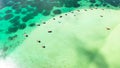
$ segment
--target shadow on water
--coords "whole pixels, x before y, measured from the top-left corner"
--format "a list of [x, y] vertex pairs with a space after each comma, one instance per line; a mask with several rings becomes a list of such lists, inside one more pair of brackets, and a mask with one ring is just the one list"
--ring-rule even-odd
[[[100, 54], [98, 49], [94, 50], [96, 49], [91, 50], [88, 48], [85, 47], [88, 45], [87, 43], [83, 42], [80, 40], [76, 38], [77, 39], [74, 38], [73, 40], [75, 48], [76, 51], [79, 59], [78, 58], [78, 63], [81, 63], [79, 64], [84, 63], [87, 65], [85, 65], [83, 64], [83, 67], [88, 68], [90, 67], [90, 64], [94, 64], [97, 68], [109, 68], [109, 66], [106, 61], [103, 55]], [[82, 66], [82, 65], [81, 64], [81, 66]]]

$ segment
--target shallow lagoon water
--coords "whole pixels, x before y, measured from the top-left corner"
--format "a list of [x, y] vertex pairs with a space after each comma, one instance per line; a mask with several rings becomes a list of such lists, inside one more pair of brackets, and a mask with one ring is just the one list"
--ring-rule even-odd
[[36, 28], [36, 24], [41, 24], [57, 15], [61, 14], [62, 13], [70, 12], [71, 11], [79, 8], [80, 9], [96, 7], [101, 8], [117, 10], [119, 9], [119, 1], [115, 0], [116, 4], [115, 5], [114, 1], [107, 0], [103, 1], [95, 0], [63, 0], [31, 0], [26, 1], [22, 0], [16, 1], [18, 0], [0, 0], [1, 5], [0, 8], [0, 26], [1, 24], [0, 31], [0, 44], [1, 44], [0, 48], [4, 50], [5, 53], [3, 54], [7, 55], [9, 54], [21, 44], [25, 39], [23, 35], [26, 33], [28, 34], [33, 30]]
[[[84, 0], [69, 0], [71, 1], [63, 0], [58, 1], [54, 0], [43, 0], [45, 1], [39, 0], [31, 0], [25, 1], [21, 0], [17, 1], [16, 0], [6, 1], [0, 0], [1, 5], [0, 16], [1, 17], [0, 24], [1, 25], [0, 30], [0, 49], [1, 53], [0, 54], [1, 58], [4, 58], [6, 62], [8, 58], [14, 60], [14, 62], [19, 63], [17, 67], [24, 68], [32, 68], [36, 66], [36, 68], [48, 68], [50, 65], [50, 68], [103, 68], [119, 68], [119, 62], [116, 61], [120, 58], [115, 56], [111, 57], [106, 57], [108, 56], [112, 56], [112, 54], [119, 56], [118, 51], [119, 53], [119, 50], [115, 48], [119, 48], [119, 44], [115, 44], [117, 46], [115, 46], [114, 50], [110, 48], [112, 47], [112, 43], [114, 46], [114, 41], [109, 44], [110, 43], [105, 40], [109, 39], [109, 35], [112, 37], [111, 35], [117, 25], [119, 25], [119, 1], [117, 0], [113, 1], [109, 0], [100, 1], [96, 0], [88, 0], [90, 1]], [[55, 24], [48, 24], [50, 23], [57, 23]], [[116, 59], [112, 59], [112, 58], [116, 57]], [[26, 64], [23, 64], [24, 60]], [[52, 31], [52, 29], [54, 30], [56, 31]], [[63, 17], [66, 16], [67, 18]], [[81, 13], [76, 13], [79, 12]], [[53, 34], [52, 36], [50, 35]]]

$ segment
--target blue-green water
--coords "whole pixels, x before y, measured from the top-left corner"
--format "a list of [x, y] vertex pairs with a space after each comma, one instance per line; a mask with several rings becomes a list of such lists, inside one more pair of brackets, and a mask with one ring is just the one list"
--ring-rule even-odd
[[119, 10], [120, 5], [120, 1], [118, 0], [0, 0], [0, 50], [3, 50], [4, 52], [4, 56], [5, 56], [11, 53], [12, 51], [16, 49], [16, 47], [20, 45], [27, 37], [24, 36], [24, 34], [27, 34], [29, 38], [29, 33], [37, 27], [41, 27], [35, 24], [45, 24], [44, 22], [49, 19], [54, 17], [54, 16], [58, 15], [62, 13], [69, 12], [78, 8], [91, 8], [95, 7], [102, 8], [106, 9], [107, 8], [115, 10]]

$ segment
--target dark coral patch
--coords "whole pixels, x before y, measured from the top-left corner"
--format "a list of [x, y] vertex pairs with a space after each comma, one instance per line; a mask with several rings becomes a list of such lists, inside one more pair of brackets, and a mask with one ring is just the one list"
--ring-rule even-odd
[[4, 19], [7, 20], [11, 19], [14, 15], [12, 14], [8, 14], [4, 16]]
[[19, 25], [18, 28], [23, 30], [24, 29], [26, 28], [26, 24], [24, 23], [23, 23]]
[[28, 25], [31, 27], [35, 26], [35, 23], [32, 23]]
[[8, 10], [4, 13], [11, 13], [12, 11], [13, 10]]
[[8, 40], [13, 40], [19, 36], [17, 35], [13, 35], [15, 36], [10, 36], [9, 35]]
[[26, 7], [27, 11], [29, 12], [34, 11], [34, 8]]
[[66, 1], [68, 0], [62, 0], [62, 2], [66, 5], [64, 6], [69, 8], [74, 7], [79, 7], [80, 5], [78, 3], [79, 0], [72, 0]]
[[24, 17], [22, 19], [23, 22], [26, 22], [35, 17], [37, 14], [33, 13], [30, 13], [28, 14]]
[[112, 5], [113, 6], [117, 7], [120, 6], [120, 0], [103, 0], [106, 2]]
[[8, 28], [8, 32], [6, 33], [13, 33], [17, 32], [18, 28], [19, 27], [13, 26], [12, 26]]
[[55, 14], [61, 14], [62, 13], [60, 9], [57, 9], [52, 12]]
[[99, 4], [95, 4], [96, 7], [101, 6]]
[[95, 3], [97, 1], [93, 0], [88, 0], [92, 3]]
[[28, 12], [26, 11], [22, 11], [21, 14], [26, 14]]
[[9, 23], [15, 24], [13, 23], [18, 23], [20, 18], [20, 16], [16, 16], [8, 22], [11, 22]]
[[21, 13], [21, 9], [17, 9], [16, 11], [15, 9], [15, 14], [17, 14]]
[[12, 7], [12, 9], [16, 10], [20, 9], [21, 5], [19, 4], [13, 4]]
[[43, 12], [43, 15], [46, 16], [50, 15], [50, 11], [47, 11]]
[[[5, 5], [8, 6], [13, 6], [15, 3], [12, 1], [7, 2]], [[5, 1], [6, 0], [4, 0], [4, 1]]]

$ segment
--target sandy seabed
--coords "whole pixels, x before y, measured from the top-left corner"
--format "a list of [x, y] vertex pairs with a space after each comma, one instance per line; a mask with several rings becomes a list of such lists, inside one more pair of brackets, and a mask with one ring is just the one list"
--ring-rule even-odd
[[[81, 9], [75, 10], [71, 12], [65, 13], [57, 16], [45, 22], [47, 23], [43, 24], [42, 24], [35, 29], [26, 39], [23, 43], [23, 44], [18, 47], [12, 54], [7, 57], [5, 61], [7, 61], [7, 59], [11, 59], [12, 64], [9, 64], [9, 67], [5, 67], [8, 68], [120, 68], [120, 53], [119, 55], [120, 49], [120, 42], [119, 44], [120, 38], [120, 18], [120, 10], [104, 9], [96, 9], [92, 8], [94, 9]], [[11, 65], [15, 67], [10, 67]], [[8, 63], [4, 64], [6, 66], [7, 64]], [[1, 62], [0, 64], [1, 66]]]

